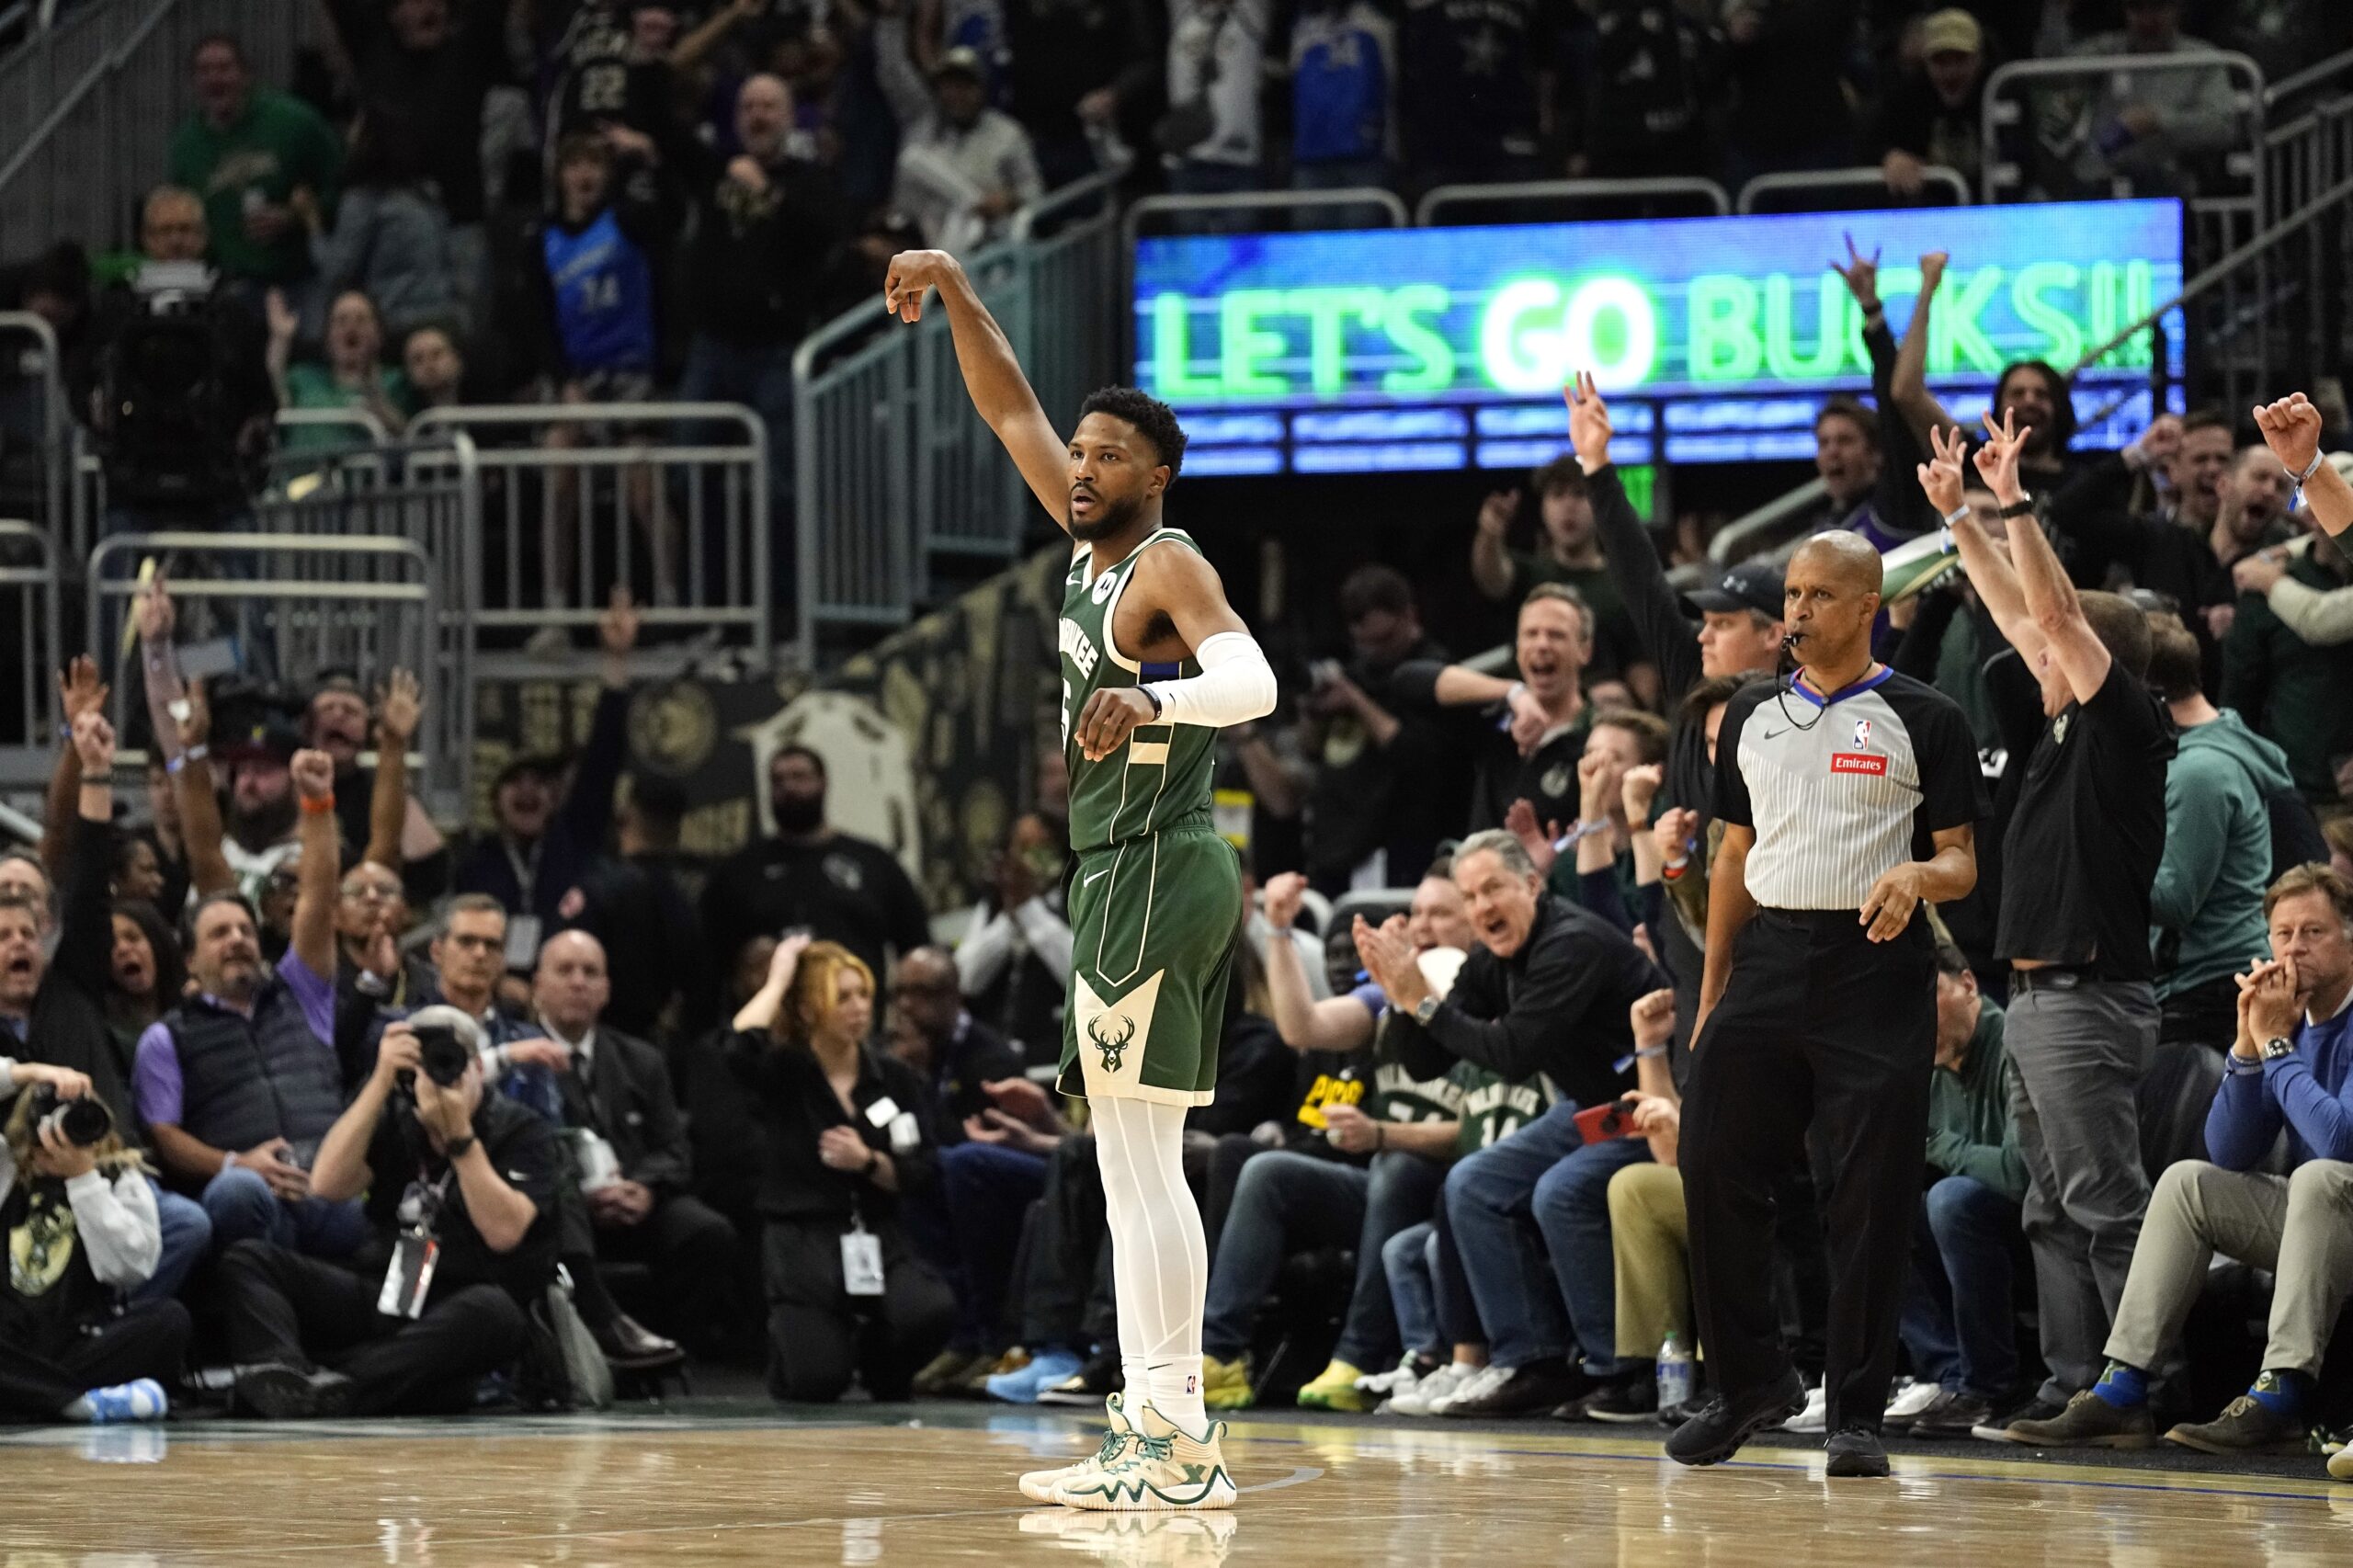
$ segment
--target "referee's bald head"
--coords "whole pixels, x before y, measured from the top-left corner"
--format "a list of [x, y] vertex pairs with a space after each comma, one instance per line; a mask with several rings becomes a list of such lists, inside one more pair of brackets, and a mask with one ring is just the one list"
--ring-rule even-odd
[[1805, 540], [1792, 559], [1792, 567], [1801, 561], [1849, 581], [1863, 592], [1880, 593], [1884, 583], [1881, 553], [1860, 534], [1845, 530], [1820, 532]]

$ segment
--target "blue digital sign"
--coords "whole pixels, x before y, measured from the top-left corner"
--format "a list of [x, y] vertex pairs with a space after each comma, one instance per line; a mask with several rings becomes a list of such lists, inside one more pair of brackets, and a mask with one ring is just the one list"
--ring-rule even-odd
[[[1189, 434], [1188, 473], [1273, 473], [1522, 467], [1565, 449], [1559, 387], [1585, 369], [1612, 395], [1620, 461], [1715, 462], [1811, 456], [1813, 417], [1825, 396], [1870, 390], [1859, 312], [1829, 262], [1845, 255], [1845, 235], [1884, 256], [1878, 287], [1898, 333], [1908, 323], [1920, 281], [1915, 256], [1940, 248], [1951, 256], [1931, 322], [1927, 378], [1957, 416], [1983, 408], [2003, 364], [2035, 358], [2063, 368], [2179, 292], [2183, 276], [2180, 203], [2154, 200], [1607, 222], [1153, 237], [1136, 242], [1132, 300], [1137, 383], [1176, 408]], [[2148, 418], [2151, 346], [2145, 334], [2075, 377], [2086, 443], [2120, 445]]]

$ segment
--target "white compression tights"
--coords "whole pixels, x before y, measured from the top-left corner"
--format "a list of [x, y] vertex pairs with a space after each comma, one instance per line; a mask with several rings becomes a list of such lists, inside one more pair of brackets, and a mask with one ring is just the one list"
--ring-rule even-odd
[[1202, 1325], [1209, 1262], [1199, 1211], [1184, 1178], [1181, 1163], [1185, 1107], [1098, 1096], [1092, 1105], [1112, 1246], [1119, 1335], [1131, 1413], [1145, 1398], [1167, 1419], [1197, 1434], [1208, 1426], [1201, 1393]]

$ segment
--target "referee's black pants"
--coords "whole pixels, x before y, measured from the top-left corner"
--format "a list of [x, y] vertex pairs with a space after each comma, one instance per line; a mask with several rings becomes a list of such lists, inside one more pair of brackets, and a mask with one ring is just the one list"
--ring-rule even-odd
[[1772, 1294], [1773, 1186], [1805, 1162], [1808, 1128], [1813, 1126], [1828, 1199], [1821, 1218], [1832, 1271], [1825, 1379], [1828, 1431], [1858, 1426], [1878, 1431], [1893, 1374], [1912, 1234], [1920, 1196], [1936, 1026], [1933, 939], [1924, 915], [1892, 943], [1870, 943], [1855, 912], [1759, 911], [1736, 939], [1726, 992], [1696, 1043], [1682, 1113], [1678, 1156], [1687, 1193], [1694, 1294], [1704, 1351], [1720, 1392], [1735, 1399], [1770, 1386], [1790, 1369]]

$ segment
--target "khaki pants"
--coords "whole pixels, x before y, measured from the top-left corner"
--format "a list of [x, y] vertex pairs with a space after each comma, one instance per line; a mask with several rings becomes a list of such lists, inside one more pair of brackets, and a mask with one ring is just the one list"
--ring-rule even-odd
[[1691, 1317], [1688, 1224], [1681, 1172], [1673, 1167], [1645, 1163], [1627, 1166], [1611, 1176], [1608, 1191], [1614, 1259], [1617, 1355], [1621, 1358], [1654, 1358], [1670, 1330], [1696, 1352]]
[[2353, 1288], [2353, 1164], [2315, 1159], [2285, 1176], [2227, 1171], [2207, 1162], [2187, 1160], [2169, 1166], [2155, 1185], [2106, 1349], [2108, 1358], [2143, 1369], [2154, 1368], [2176, 1345], [2216, 1251], [2276, 1276], [2264, 1369], [2317, 1373], [2335, 1322]]

